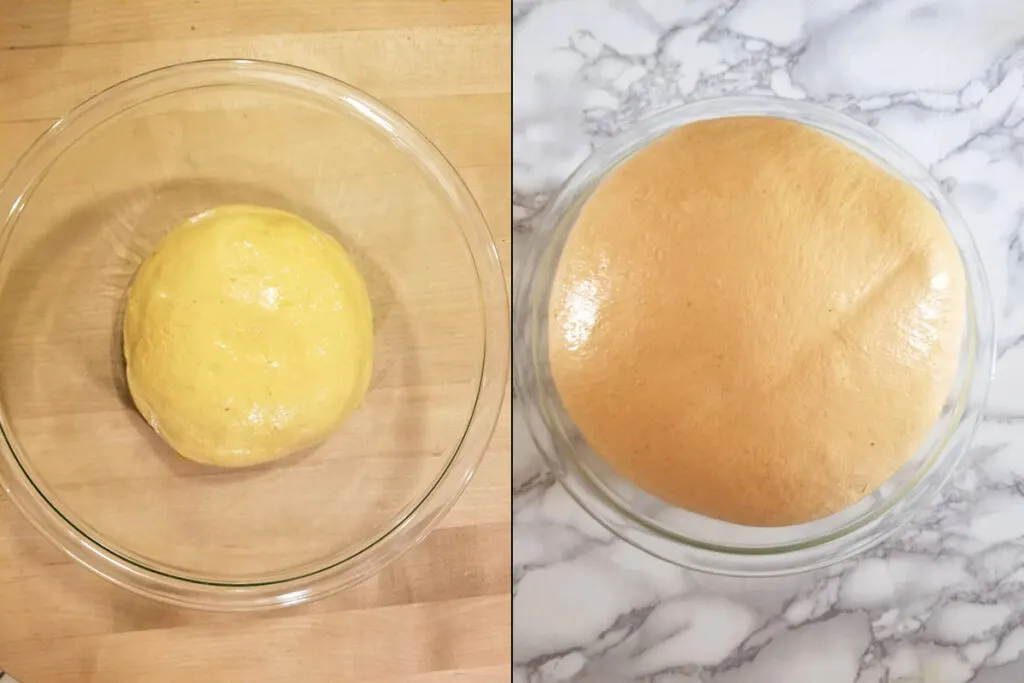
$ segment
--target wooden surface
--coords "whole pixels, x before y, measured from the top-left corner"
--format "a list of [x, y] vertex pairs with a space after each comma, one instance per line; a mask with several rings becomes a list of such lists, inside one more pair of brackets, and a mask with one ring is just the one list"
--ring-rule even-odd
[[[425, 542], [365, 584], [312, 605], [255, 615], [214, 614], [173, 608], [139, 598], [92, 576], [39, 536], [6, 500], [0, 499], [0, 665], [22, 683], [147, 681], [269, 682], [273, 681], [476, 682], [509, 680], [511, 651], [510, 425], [507, 399], [495, 436], [469, 491]], [[345, 79], [385, 101], [416, 124], [456, 164], [486, 215], [508, 275], [510, 252], [510, 0], [189, 0], [180, 3], [163, 0], [0, 0], [0, 178], [50, 122], [86, 97], [135, 73], [178, 62], [213, 57], [252, 57], [294, 63]]]

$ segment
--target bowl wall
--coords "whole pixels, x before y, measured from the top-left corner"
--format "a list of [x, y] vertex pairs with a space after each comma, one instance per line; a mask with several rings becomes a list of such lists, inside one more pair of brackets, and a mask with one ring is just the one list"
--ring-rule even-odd
[[[746, 575], [779, 574], [812, 569], [864, 550], [891, 533], [937, 491], [965, 452], [984, 407], [994, 359], [993, 313], [990, 294], [980, 259], [969, 230], [928, 172], [915, 160], [877, 132], [824, 107], [801, 102], [746, 97], [712, 100], [668, 110], [645, 121], [599, 148], [575, 172], [552, 199], [538, 221], [535, 236], [519, 276], [514, 307], [513, 333], [515, 342], [514, 374], [518, 406], [543, 457], [570, 494], [597, 520], [631, 543], [677, 564], [715, 573]], [[562, 405], [550, 374], [547, 345], [548, 306], [553, 278], [563, 246], [583, 204], [604, 177], [630, 155], [675, 127], [703, 119], [762, 114], [792, 119], [831, 135], [916, 186], [940, 211], [961, 253], [968, 282], [966, 321], [957, 374], [940, 417], [923, 444], [904, 466], [877, 490], [844, 511], [810, 523], [786, 527], [747, 527], [716, 520], [668, 505], [618, 475], [586, 444]], [[685, 267], [685, 255], [679, 255], [680, 267]]]
[[[78, 557], [105, 575], [128, 571], [114, 580], [131, 585], [135, 573], [145, 576], [143, 593], [166, 579], [174, 587], [156, 587], [157, 596], [179, 601], [194, 586], [204, 587], [194, 603], [217, 602], [208, 586], [230, 587], [228, 608], [287, 602], [334, 589], [367, 572], [350, 568], [378, 552], [380, 560], [411, 544], [450, 506], [472, 473], [495, 421], [507, 370], [507, 318], [503, 278], [486, 226], [463, 182], [435, 148], [401, 118], [359, 91], [321, 75], [290, 67], [247, 61], [217, 61], [173, 67], [132, 79], [88, 101], [50, 130], [31, 148], [0, 191], [0, 216], [11, 212], [0, 236], [0, 408], [8, 450], [2, 477], [21, 508], [63, 546], [84, 544], [92, 549]], [[274, 463], [241, 470], [219, 470], [184, 460], [171, 451], [135, 411], [124, 380], [121, 333], [124, 296], [137, 268], [161, 236], [190, 217], [215, 206], [240, 203], [262, 205], [295, 213], [332, 235], [353, 255], [368, 285], [374, 312], [374, 373], [364, 404], [324, 445]], [[320, 584], [310, 578], [324, 573], [334, 576]]]

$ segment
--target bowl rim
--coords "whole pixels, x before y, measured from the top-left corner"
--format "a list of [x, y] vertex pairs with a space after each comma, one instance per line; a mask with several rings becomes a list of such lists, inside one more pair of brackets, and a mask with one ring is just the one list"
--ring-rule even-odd
[[[516, 410], [522, 412], [531, 441], [561, 486], [596, 521], [626, 542], [671, 563], [709, 573], [736, 576], [775, 576], [813, 570], [838, 562], [875, 546], [898, 529], [940, 489], [965, 454], [982, 415], [995, 362], [995, 324], [990, 288], [972, 233], [935, 179], [919, 161], [879, 132], [822, 104], [757, 96], [728, 96], [670, 107], [641, 120], [596, 148], [555, 192], [535, 220], [533, 237], [517, 279], [513, 305], [514, 375]], [[968, 363], [961, 393], [947, 430], [914, 475], [887, 504], [834, 530], [807, 541], [757, 547], [707, 543], [670, 533], [620, 504], [605, 485], [596, 479], [560, 441], [568, 438], [548, 407], [536, 405], [549, 400], [537, 379], [545, 364], [534, 341], [538, 305], [547, 310], [537, 283], [545, 280], [544, 269], [557, 259], [575, 216], [600, 178], [645, 145], [676, 128], [696, 121], [739, 116], [769, 116], [796, 121], [837, 138], [912, 184], [938, 209], [960, 253], [968, 283], [967, 312], [967, 348], [960, 354]]]
[[140, 595], [179, 606], [213, 610], [242, 611], [282, 607], [321, 598], [365, 580], [423, 540], [453, 506], [467, 486], [483, 456], [501, 413], [509, 371], [509, 322], [506, 283], [495, 242], [477, 202], [454, 166], [424, 134], [391, 108], [344, 81], [304, 67], [256, 59], [207, 59], [169, 65], [134, 75], [91, 96], [58, 119], [29, 146], [0, 183], [0, 262], [4, 255], [19, 215], [36, 185], [62, 153], [99, 124], [128, 109], [161, 96], [213, 85], [248, 85], [280, 88], [356, 113], [410, 157], [437, 186], [438, 193], [453, 211], [475, 269], [483, 335], [482, 356], [476, 396], [463, 434], [431, 486], [385, 530], [356, 552], [330, 555], [320, 569], [291, 577], [266, 582], [228, 583], [190, 579], [153, 568], [111, 550], [75, 526], [42, 492], [21, 462], [4, 407], [0, 401], [0, 488], [35, 529], [79, 564], [112, 583]]

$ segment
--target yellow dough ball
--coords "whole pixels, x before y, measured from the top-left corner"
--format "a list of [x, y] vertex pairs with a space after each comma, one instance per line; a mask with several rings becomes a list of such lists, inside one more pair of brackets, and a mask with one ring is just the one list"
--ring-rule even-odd
[[365, 283], [349, 255], [336, 241], [297, 216], [274, 209], [241, 205], [220, 207], [194, 217], [165, 236], [139, 270], [129, 290], [124, 323], [124, 351], [129, 389], [139, 411], [169, 445], [186, 458], [216, 466], [241, 467], [275, 459], [321, 442], [359, 406], [370, 383], [372, 363], [372, 313]]

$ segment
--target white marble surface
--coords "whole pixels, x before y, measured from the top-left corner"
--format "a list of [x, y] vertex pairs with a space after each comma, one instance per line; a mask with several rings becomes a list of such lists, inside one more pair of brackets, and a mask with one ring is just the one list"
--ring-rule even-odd
[[518, 256], [530, 237], [530, 220], [547, 196], [596, 145], [646, 114], [672, 104], [726, 94], [753, 93], [820, 101], [876, 126], [923, 160], [944, 183], [975, 232], [996, 298], [999, 356], [988, 412], [969, 457], [940, 500], [882, 547], [854, 561], [818, 573], [782, 579], [740, 580], [695, 574], [658, 561], [610, 537], [553, 484], [517, 422], [514, 451], [514, 649], [516, 682], [651, 683], [1018, 683], [1024, 680], [1024, 190], [1024, 1], [1010, 0], [515, 0], [513, 37], [514, 213]]

